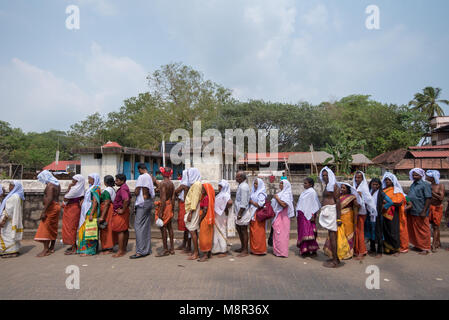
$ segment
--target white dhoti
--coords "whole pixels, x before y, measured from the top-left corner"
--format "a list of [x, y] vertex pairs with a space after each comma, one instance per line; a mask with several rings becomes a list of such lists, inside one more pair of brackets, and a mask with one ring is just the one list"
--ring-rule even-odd
[[187, 230], [192, 231], [194, 231], [199, 230], [200, 224], [200, 207], [199, 202], [197, 208], [192, 214], [192, 218], [190, 222], [187, 221], [189, 215], [187, 212], [185, 213], [184, 220]]
[[235, 237], [236, 233], [236, 229], [235, 225], [236, 223], [235, 221], [236, 217], [234, 211], [234, 207], [230, 208], [227, 218], [227, 236], [228, 238], [233, 237]]
[[248, 226], [251, 220], [252, 215], [250, 210], [248, 209], [247, 209], [242, 216], [241, 219], [238, 219], [238, 217], [236, 217], [236, 225], [243, 226]]
[[213, 244], [212, 253], [223, 253], [227, 252], [227, 235], [226, 237], [227, 231], [227, 217], [224, 213], [221, 215], [216, 214], [215, 216], [214, 233]]
[[335, 204], [333, 205], [327, 205], [322, 207], [321, 210], [319, 220], [320, 225], [324, 228], [331, 231], [337, 231], [337, 215], [336, 206]]
[[5, 209], [1, 215], [0, 220], [6, 219], [5, 226], [1, 228], [0, 235], [0, 254], [7, 254], [18, 253], [21, 246], [21, 242], [23, 234], [22, 213], [22, 201], [20, 197], [16, 194], [15, 194], [7, 200], [6, 203]]

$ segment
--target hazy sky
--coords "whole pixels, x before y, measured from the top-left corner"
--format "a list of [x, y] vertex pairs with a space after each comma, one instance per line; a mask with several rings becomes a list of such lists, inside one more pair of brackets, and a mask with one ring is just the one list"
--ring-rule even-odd
[[[96, 111], [104, 113], [120, 108], [123, 100], [147, 89], [146, 75], [167, 63], [182, 62], [202, 72], [205, 77], [233, 90], [234, 96], [243, 100], [253, 98], [294, 103], [305, 100], [314, 103], [337, 99], [350, 94], [368, 94], [377, 100], [399, 104], [406, 103], [413, 98], [413, 94], [428, 85], [442, 87], [444, 99], [449, 99], [449, 23], [447, 16], [449, 0], [387, 0], [383, 1], [345, 0], [192, 0], [130, 1], [78, 0], [14, 1], [0, 0], [0, 104], [0, 119], [26, 131], [42, 131], [52, 129], [68, 130], [69, 126]], [[373, 4], [380, 8], [380, 30], [369, 30], [365, 27], [366, 7]], [[80, 8], [80, 30], [66, 29], [66, 7], [73, 4]]]

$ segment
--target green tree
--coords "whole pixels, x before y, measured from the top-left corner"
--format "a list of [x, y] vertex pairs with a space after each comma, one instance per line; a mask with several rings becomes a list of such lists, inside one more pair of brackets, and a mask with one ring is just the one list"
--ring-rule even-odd
[[435, 115], [439, 116], [443, 116], [445, 111], [441, 108], [439, 104], [444, 104], [449, 105], [449, 100], [439, 99], [442, 91], [440, 88], [427, 87], [422, 90], [422, 93], [417, 93], [414, 95], [414, 99], [409, 102], [409, 106], [413, 106], [413, 109], [417, 110], [426, 114], [429, 119], [435, 116]]

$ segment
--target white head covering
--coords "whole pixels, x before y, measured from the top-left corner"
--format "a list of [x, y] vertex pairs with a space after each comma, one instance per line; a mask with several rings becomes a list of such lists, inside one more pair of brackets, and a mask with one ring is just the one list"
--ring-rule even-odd
[[[266, 188], [263, 180], [259, 178], [257, 178], [254, 182], [251, 190], [250, 200], [254, 201], [254, 202], [258, 203], [259, 206], [264, 206], [267, 196], [266, 192]], [[251, 218], [254, 222], [255, 220], [255, 212], [257, 211], [257, 207], [253, 206], [255, 205], [250, 204]], [[254, 185], [255, 181], [257, 181], [258, 185], [257, 190], [255, 190]]]
[[74, 175], [72, 179], [76, 180], [78, 182], [73, 186], [72, 186], [69, 192], [68, 191], [64, 197], [64, 198], [68, 199], [72, 199], [82, 197], [84, 194], [85, 180], [83, 176], [79, 174], [75, 175]]
[[326, 190], [329, 192], [334, 192], [334, 187], [336, 182], [336, 178], [335, 175], [331, 169], [329, 169], [326, 165], [320, 172], [320, 179], [322, 183], [325, 183], [322, 176], [323, 171], [326, 170], [328, 174], [329, 182], [326, 187]]
[[[182, 185], [189, 186], [188, 181], [188, 171], [186, 168], [182, 173], [182, 179], [180, 183], [180, 185]], [[182, 190], [182, 191], [178, 196], [178, 198], [182, 201], [186, 200], [185, 199], [184, 190]]]
[[[293, 201], [293, 197], [290, 183], [288, 180], [284, 179], [285, 180], [282, 180], [283, 185], [283, 189], [278, 193], [277, 194], [280, 200], [284, 202], [288, 205], [288, 217], [291, 218], [295, 216]], [[271, 203], [272, 207], [276, 215], [274, 219], [273, 218], [273, 222], [275, 221], [279, 213], [284, 209], [278, 202], [274, 197], [271, 201]]]
[[296, 208], [296, 216], [298, 211], [300, 211], [303, 213], [307, 220], [310, 220], [314, 214], [320, 210], [321, 206], [317, 193], [313, 187], [310, 187], [302, 192], [298, 200]]
[[39, 181], [44, 184], [52, 183], [53, 184], [57, 186], [59, 186], [59, 182], [52, 174], [52, 173], [47, 170], [43, 170], [37, 177], [38, 181]]
[[15, 194], [19, 195], [19, 197], [23, 200], [25, 200], [23, 188], [21, 181], [15, 180], [11, 183], [15, 185], [14, 186], [13, 190], [10, 192], [8, 194], [3, 200], [0, 206], [0, 217], [6, 205], [6, 201]]
[[219, 184], [222, 188], [215, 198], [215, 206], [214, 208], [216, 213], [221, 216], [223, 213], [226, 207], [228, 201], [230, 200], [231, 196], [229, 183], [225, 180], [221, 180]]
[[402, 193], [405, 197], [406, 195], [403, 190], [397, 179], [397, 178], [393, 173], [387, 172], [386, 172], [383, 177], [382, 180], [382, 188], [385, 189], [386, 187], [385, 179], [387, 179], [387, 178], [393, 182], [394, 189], [394, 193]]
[[414, 182], [413, 175], [414, 172], [418, 174], [423, 178], [425, 179], [425, 171], [423, 169], [419, 168], [415, 168], [411, 170], [410, 169], [409, 176], [410, 180]]
[[188, 181], [189, 187], [195, 183], [196, 182], [200, 180], [201, 180], [201, 175], [198, 169], [193, 167], [191, 168], [189, 168], [187, 173], [188, 177]]
[[[369, 190], [369, 188], [368, 183], [363, 172], [361, 171], [357, 171], [353, 178], [353, 187], [357, 190], [355, 191], [361, 192], [362, 196], [361, 197], [361, 201], [364, 203], [359, 203], [361, 207], [360, 206], [359, 214], [362, 215], [366, 215], [368, 210], [369, 214], [374, 217], [377, 217], [377, 207], [373, 197], [372, 196]], [[356, 185], [355, 175], [359, 173], [363, 175], [363, 179], [359, 186], [357, 188]]]
[[440, 180], [440, 172], [437, 170], [427, 170], [426, 172], [426, 176], [431, 177], [433, 177], [435, 181], [436, 184], [439, 184]]
[[[78, 229], [78, 231], [83, 224], [85, 220], [87, 212], [88, 212], [91, 207], [92, 202], [91, 197], [91, 192], [94, 187], [100, 187], [100, 178], [99, 174], [95, 173], [93, 173], [88, 176], [94, 179], [94, 183], [93, 184], [89, 186], [88, 190], [85, 192], [84, 196], [84, 200], [82, 204], [80, 218]], [[96, 204], [99, 205], [101, 204]]]

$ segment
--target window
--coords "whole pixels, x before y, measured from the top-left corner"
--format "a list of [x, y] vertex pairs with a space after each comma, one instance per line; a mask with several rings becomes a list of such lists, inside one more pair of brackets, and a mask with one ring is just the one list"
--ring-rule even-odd
[[98, 153], [94, 154], [94, 159], [102, 159], [102, 154], [101, 153]]

